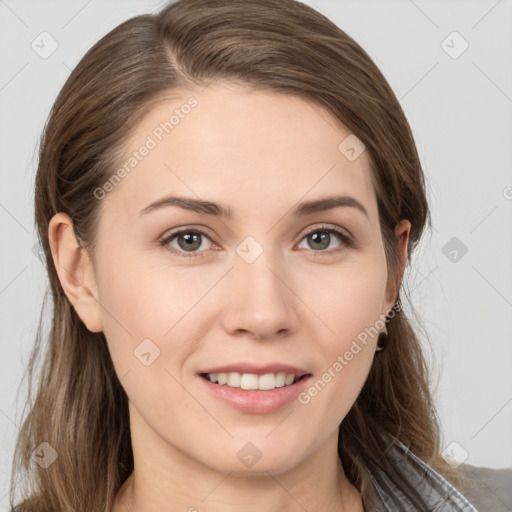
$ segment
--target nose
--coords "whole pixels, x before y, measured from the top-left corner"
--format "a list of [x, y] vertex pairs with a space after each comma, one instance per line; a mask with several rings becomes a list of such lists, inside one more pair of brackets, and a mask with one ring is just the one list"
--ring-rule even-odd
[[265, 251], [256, 261], [249, 263], [237, 257], [233, 268], [226, 278], [223, 292], [227, 298], [222, 308], [224, 330], [230, 334], [239, 336], [244, 334], [258, 340], [269, 339], [296, 331], [298, 327], [297, 302], [289, 282], [291, 280], [290, 273], [282, 270], [282, 266], [277, 265], [274, 259], [267, 258]]

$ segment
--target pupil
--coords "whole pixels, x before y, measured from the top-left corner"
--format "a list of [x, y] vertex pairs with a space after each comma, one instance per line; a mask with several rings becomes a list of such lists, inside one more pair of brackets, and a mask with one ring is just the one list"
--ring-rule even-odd
[[[198, 242], [200, 235], [196, 233], [191, 233], [180, 236], [178, 239], [180, 247], [185, 250], [196, 249], [200, 247], [200, 242]], [[184, 245], [180, 242], [185, 239], [185, 243]]]
[[320, 248], [325, 249], [329, 244], [329, 234], [327, 233], [321, 233], [317, 232], [310, 235], [310, 240], [312, 240], [313, 244], [320, 244]]

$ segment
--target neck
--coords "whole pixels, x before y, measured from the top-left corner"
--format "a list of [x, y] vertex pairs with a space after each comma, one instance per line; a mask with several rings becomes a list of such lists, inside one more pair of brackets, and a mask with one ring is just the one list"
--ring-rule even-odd
[[176, 471], [168, 474], [164, 468], [146, 465], [150, 459], [135, 465], [134, 470], [121, 488], [117, 496], [113, 512], [154, 512], [164, 510], [171, 512], [235, 512], [241, 510], [248, 512], [304, 512], [304, 510], [322, 510], [326, 512], [364, 512], [361, 496], [345, 475], [340, 459], [336, 456], [336, 464], [313, 471], [304, 467], [298, 468], [276, 475], [238, 476], [233, 473], [219, 474], [204, 468], [194, 474], [187, 471]]

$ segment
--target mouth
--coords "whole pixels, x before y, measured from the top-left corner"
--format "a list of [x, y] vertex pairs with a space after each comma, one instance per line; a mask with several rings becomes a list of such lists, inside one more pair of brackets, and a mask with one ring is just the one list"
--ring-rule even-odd
[[223, 403], [243, 413], [258, 414], [273, 413], [279, 411], [282, 407], [292, 404], [300, 393], [306, 388], [313, 377], [311, 373], [302, 373], [298, 374], [282, 372], [261, 374], [241, 373], [237, 372], [207, 373], [202, 372], [196, 375], [206, 393]]
[[269, 373], [261, 375], [247, 373], [231, 372], [221, 373], [204, 373], [198, 374], [204, 379], [211, 383], [221, 386], [246, 390], [270, 391], [279, 388], [291, 386], [304, 379], [312, 375], [310, 374], [303, 374], [299, 375], [285, 372]]

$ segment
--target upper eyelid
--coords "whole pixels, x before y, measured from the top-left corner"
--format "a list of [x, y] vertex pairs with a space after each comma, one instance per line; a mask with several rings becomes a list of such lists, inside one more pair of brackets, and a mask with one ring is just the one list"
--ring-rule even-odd
[[354, 238], [351, 232], [345, 228], [340, 226], [330, 226], [326, 224], [323, 224], [319, 225], [314, 225], [305, 229], [307, 230], [303, 232], [305, 236], [310, 233], [312, 232], [326, 230], [341, 231], [342, 233], [343, 234], [352, 239]]

